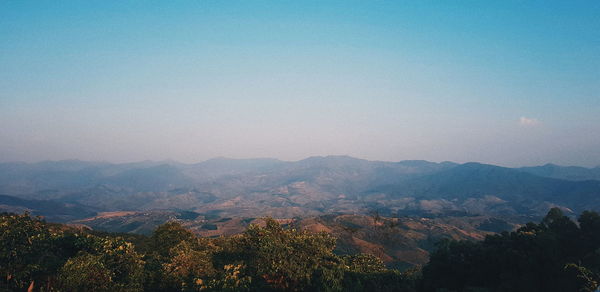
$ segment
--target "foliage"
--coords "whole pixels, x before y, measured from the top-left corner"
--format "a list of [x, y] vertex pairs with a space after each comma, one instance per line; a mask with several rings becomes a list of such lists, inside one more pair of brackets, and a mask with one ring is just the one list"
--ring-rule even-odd
[[383, 262], [378, 258], [374, 256], [366, 254], [357, 254], [343, 257], [344, 276], [343, 283], [344, 291], [415, 291], [416, 284], [418, 276], [415, 277], [415, 271], [410, 270], [401, 274], [398, 270], [391, 270], [386, 268]]
[[115, 285], [113, 280], [114, 274], [102, 263], [101, 256], [82, 253], [81, 255], [68, 259], [64, 266], [61, 268], [59, 276], [59, 287], [68, 291], [111, 291]]
[[54, 244], [57, 240], [57, 234], [53, 233], [42, 219], [38, 217], [31, 217], [27, 214], [22, 215], [6, 214], [0, 215], [0, 273], [2, 276], [0, 284], [4, 287], [14, 290], [23, 290], [31, 285], [39, 285], [47, 281], [48, 276], [55, 274], [57, 269], [61, 265], [54, 252]]
[[241, 258], [247, 265], [248, 272], [261, 278], [256, 281], [261, 281], [261, 285], [269, 286], [277, 289], [294, 290], [300, 290], [309, 285], [313, 273], [334, 258], [335, 239], [325, 233], [312, 234], [305, 231], [299, 231], [295, 229], [283, 229], [274, 219], [267, 219], [265, 228], [254, 224], [245, 232], [239, 241], [239, 247], [242, 252]]
[[489, 236], [482, 242], [444, 240], [438, 243], [438, 248], [431, 256], [430, 261], [422, 270], [418, 268], [402, 272], [386, 268], [381, 260], [371, 255], [359, 254], [341, 256], [334, 253], [336, 239], [325, 233], [313, 233], [281, 226], [275, 219], [266, 218], [264, 226], [252, 225], [241, 235], [216, 238], [199, 238], [176, 222], [172, 222], [159, 226], [151, 237], [127, 237], [144, 247], [136, 250], [134, 244], [117, 234], [88, 232], [61, 225], [49, 224], [38, 218], [26, 215], [0, 214], [0, 290], [24, 291], [30, 288], [37, 291], [426, 291], [597, 291], [600, 281], [600, 215], [594, 212], [583, 212], [576, 223], [553, 208], [540, 224], [529, 223], [517, 230]]
[[411, 282], [403, 280], [401, 272], [386, 269], [382, 261], [370, 255], [339, 256], [334, 254], [335, 238], [325, 233], [314, 234], [304, 231], [283, 228], [274, 219], [266, 218], [264, 227], [253, 225], [242, 235], [210, 239], [197, 237], [176, 222], [170, 222], [158, 227], [151, 237], [137, 236], [126, 236], [143, 247], [136, 250], [133, 244], [118, 234], [84, 231], [60, 225], [47, 224], [43, 220], [25, 215], [4, 214], [0, 217], [1, 239], [0, 270], [3, 274], [2, 287], [9, 290], [24, 290], [31, 286], [40, 291], [304, 291], [410, 291], [397, 288]]
[[191, 241], [196, 237], [190, 231], [184, 228], [177, 222], [167, 222], [156, 229], [150, 239], [151, 245], [151, 250], [159, 255], [164, 257], [168, 257], [170, 252], [172, 248], [176, 246], [183, 241]]
[[217, 272], [212, 263], [212, 253], [216, 250], [215, 246], [205, 241], [203, 245], [198, 239], [194, 241], [183, 241], [171, 249], [168, 262], [163, 264], [163, 270], [166, 282], [171, 282], [171, 285], [178, 288], [178, 290], [199, 290], [207, 287], [206, 283], [206, 279], [214, 277]]
[[91, 290], [102, 291], [109, 289], [120, 291], [136, 291], [141, 290], [143, 279], [143, 262], [140, 255], [134, 251], [132, 244], [117, 237], [98, 237], [59, 225], [48, 224], [38, 217], [32, 217], [28, 215], [2, 214], [0, 218], [0, 272], [2, 276], [0, 280], [0, 287], [10, 290], [19, 290], [32, 289], [46, 291], [58, 290], [71, 291], [86, 291]]
[[579, 226], [563, 214], [559, 208], [552, 208], [540, 224], [530, 223], [513, 232], [488, 236], [483, 242], [453, 241], [444, 241], [439, 243], [437, 251], [431, 254], [430, 261], [423, 269], [423, 291], [467, 291], [471, 290], [484, 291], [596, 291], [600, 277], [600, 242], [598, 238], [600, 231], [600, 218], [596, 212], [583, 212], [579, 219]]

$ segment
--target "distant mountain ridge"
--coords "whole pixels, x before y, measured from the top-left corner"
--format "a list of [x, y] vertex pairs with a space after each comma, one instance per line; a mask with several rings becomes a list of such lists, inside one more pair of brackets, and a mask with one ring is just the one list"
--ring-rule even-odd
[[[371, 161], [345, 156], [316, 156], [293, 162], [267, 158], [253, 159], [217, 158], [194, 164], [186, 164], [167, 161], [114, 164], [103, 162], [88, 162], [75, 160], [33, 163], [0, 163], [0, 193], [16, 198], [85, 206], [97, 211], [146, 210], [186, 210], [209, 215], [251, 217], [269, 215], [277, 217], [317, 216], [333, 213], [365, 214], [374, 210], [388, 216], [418, 215], [423, 216], [441, 216], [445, 214], [488, 214], [502, 216], [542, 216], [550, 207], [557, 206], [567, 211], [579, 212], [585, 209], [600, 210], [600, 168], [564, 167], [550, 164], [536, 167], [509, 168], [479, 163], [430, 162], [421, 160], [410, 160], [397, 162]], [[12, 208], [25, 207], [13, 200]], [[48, 211], [43, 208], [39, 210], [26, 207], [41, 214]]]
[[33, 212], [41, 215], [43, 214], [48, 220], [58, 222], [64, 222], [84, 217], [95, 216], [97, 213], [95, 209], [90, 207], [79, 204], [74, 204], [66, 203], [50, 200], [30, 200], [4, 195], [0, 195], [0, 209], [9, 212], [21, 213], [24, 212]]
[[528, 167], [524, 167], [518, 168], [519, 170], [540, 176], [562, 179], [571, 180], [600, 180], [600, 166], [592, 168], [587, 168], [576, 166], [561, 166], [550, 163], [542, 166]]

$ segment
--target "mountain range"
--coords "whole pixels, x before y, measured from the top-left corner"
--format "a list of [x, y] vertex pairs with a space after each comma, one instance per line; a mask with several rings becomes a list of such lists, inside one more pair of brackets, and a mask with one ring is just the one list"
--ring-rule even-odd
[[[431, 162], [419, 160], [392, 162], [362, 160], [346, 156], [317, 157], [291, 162], [274, 159], [237, 159], [217, 158], [194, 164], [149, 161], [119, 164], [73, 160], [32, 163], [0, 163], [0, 208], [7, 210], [26, 210], [64, 222], [80, 219], [95, 212], [171, 210], [194, 212], [203, 216], [234, 217], [251, 217], [270, 216], [281, 218], [316, 216], [331, 214], [364, 214], [375, 212], [385, 216], [421, 216], [430, 217], [461, 214], [513, 217], [524, 216], [529, 217], [542, 216], [552, 206], [562, 207], [567, 213], [578, 213], [586, 209], [600, 210], [600, 168], [566, 167], [549, 164], [535, 167], [510, 168], [478, 163]], [[84, 212], [73, 212], [74, 208]]]
[[317, 232], [324, 231], [337, 237], [337, 254], [370, 253], [382, 259], [388, 266], [403, 268], [425, 264], [437, 241], [443, 238], [481, 240], [485, 235], [513, 229], [529, 221], [537, 221], [554, 206], [573, 216], [584, 210], [600, 210], [600, 168], [566, 167], [549, 164], [535, 167], [510, 168], [478, 163], [431, 162], [419, 160], [392, 162], [362, 160], [346, 156], [326, 156], [291, 162], [274, 159], [237, 159], [217, 158], [194, 164], [185, 164], [171, 161], [127, 163], [121, 164], [72, 160], [34, 163], [0, 163], [0, 211], [19, 213], [27, 212], [45, 217], [49, 221], [103, 231], [149, 234], [160, 224], [175, 220], [199, 235], [209, 237], [227, 236], [243, 232], [250, 224], [262, 222], [260, 218], [270, 216], [291, 227]]

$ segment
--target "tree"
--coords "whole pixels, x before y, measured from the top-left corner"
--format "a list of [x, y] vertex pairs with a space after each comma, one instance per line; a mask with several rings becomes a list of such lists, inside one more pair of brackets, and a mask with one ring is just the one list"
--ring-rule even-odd
[[102, 238], [103, 249], [99, 251], [102, 260], [106, 267], [112, 271], [114, 275], [113, 280], [119, 288], [119, 291], [141, 291], [143, 287], [144, 275], [144, 262], [141, 255], [136, 252], [132, 243], [126, 241], [118, 237], [116, 238]]
[[151, 250], [159, 255], [164, 257], [168, 257], [170, 252], [173, 247], [177, 246], [180, 242], [185, 241], [190, 241], [196, 238], [195, 235], [188, 230], [183, 227], [180, 223], [176, 222], [168, 222], [157, 227], [150, 239], [151, 243]]
[[45, 222], [40, 217], [32, 217], [26, 213], [22, 215], [8, 214], [1, 214], [0, 219], [0, 273], [2, 274], [1, 283], [9, 289], [18, 289], [22, 290], [28, 287], [38, 287], [42, 286], [50, 280], [47, 278], [54, 274], [60, 265], [56, 265], [57, 260], [53, 248], [53, 242], [58, 235], [52, 233]]
[[344, 291], [402, 291], [406, 292], [410, 291], [414, 291], [416, 281], [409, 278], [414, 275], [407, 273], [401, 273], [396, 270], [390, 270], [386, 268], [382, 260], [372, 255], [364, 254], [357, 254], [342, 257], [344, 273], [342, 286]]
[[100, 255], [92, 255], [87, 253], [83, 253], [78, 256], [72, 258], [67, 261], [60, 271], [59, 276], [59, 288], [63, 289], [66, 291], [92, 291], [97, 292], [114, 290], [116, 285], [113, 280], [114, 275], [104, 264]]
[[582, 234], [585, 238], [585, 240], [589, 242], [591, 246], [600, 246], [600, 214], [590, 211], [583, 211], [578, 220]]
[[598, 214], [594, 212], [584, 212], [579, 219], [581, 228], [557, 208], [552, 208], [540, 224], [529, 223], [514, 232], [504, 232], [500, 234], [487, 236], [483, 242], [448, 241], [442, 242], [436, 251], [431, 254], [429, 263], [423, 269], [423, 291], [435, 291], [441, 289], [452, 291], [463, 291], [471, 289], [479, 289], [483, 291], [596, 291], [600, 277], [600, 244], [592, 239], [600, 232]]
[[596, 275], [587, 269], [586, 267], [571, 263], [565, 265], [564, 269], [566, 273], [571, 274], [571, 278], [576, 279], [572, 282], [573, 284], [572, 291], [587, 292], [592, 292], [596, 291], [599, 285], [598, 280], [598, 275]]
[[171, 287], [176, 287], [181, 291], [194, 291], [208, 288], [210, 283], [210, 279], [216, 276], [217, 271], [214, 267], [212, 261], [212, 254], [216, 251], [216, 247], [205, 240], [197, 240], [193, 242], [183, 241], [171, 249], [170, 254], [171, 254], [170, 261], [163, 265], [165, 281], [171, 283]]
[[336, 239], [325, 233], [312, 234], [307, 232], [294, 229], [283, 229], [275, 219], [267, 218], [265, 228], [257, 225], [251, 225], [238, 241], [242, 260], [246, 263], [248, 272], [253, 278], [253, 285], [261, 285], [277, 289], [294, 290], [302, 290], [310, 284], [312, 276], [318, 269], [326, 267], [328, 263], [336, 260], [333, 251]]

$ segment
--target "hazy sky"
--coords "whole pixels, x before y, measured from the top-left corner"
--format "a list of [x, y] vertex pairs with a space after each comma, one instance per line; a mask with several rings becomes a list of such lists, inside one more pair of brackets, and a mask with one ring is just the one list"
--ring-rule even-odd
[[424, 159], [434, 161], [477, 161], [510, 166], [552, 163], [591, 166], [600, 165], [600, 1], [188, 1], [4, 1], [0, 1], [0, 161], [31, 161], [69, 159], [123, 161], [175, 159], [184, 162], [195, 162], [218, 156], [235, 157], [270, 157], [293, 161], [314, 155], [344, 154], [374, 160]]

